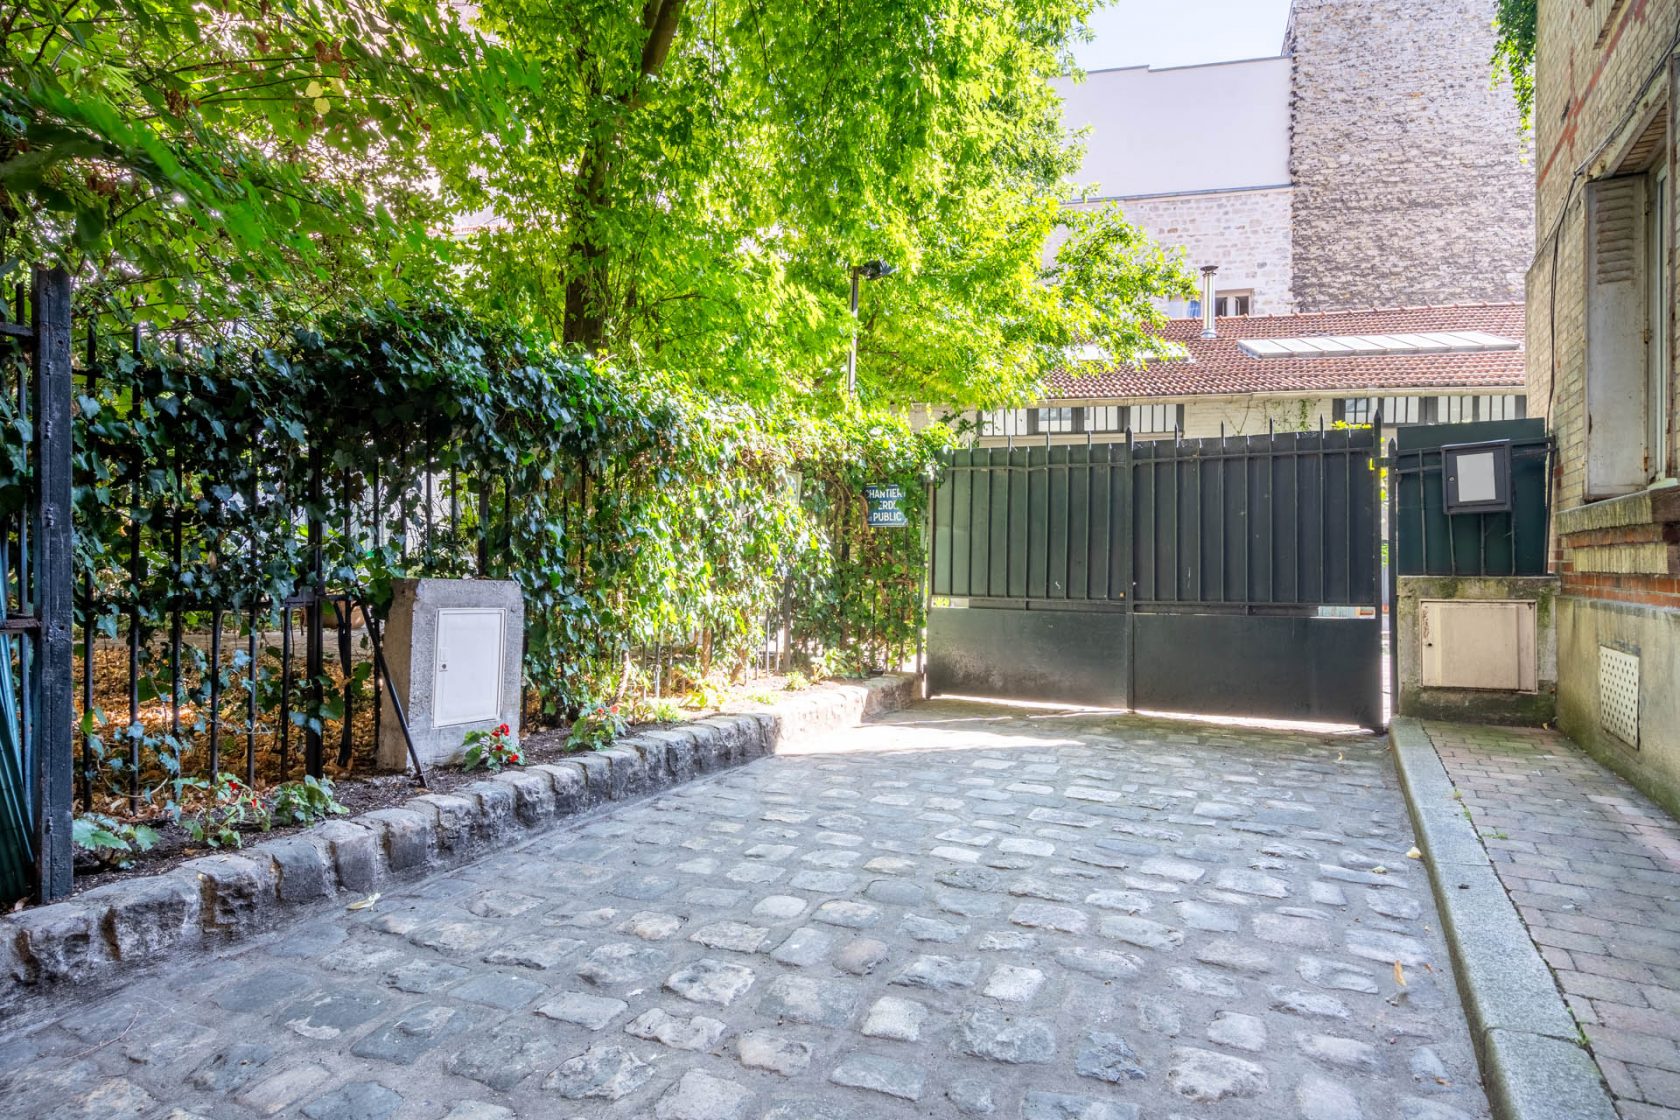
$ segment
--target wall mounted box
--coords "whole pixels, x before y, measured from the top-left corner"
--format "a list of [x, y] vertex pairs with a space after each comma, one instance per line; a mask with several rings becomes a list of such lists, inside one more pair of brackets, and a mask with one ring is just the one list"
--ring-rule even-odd
[[[522, 667], [523, 599], [518, 585], [511, 581], [422, 579], [394, 581], [390, 615], [384, 631], [384, 652], [421, 763], [454, 762], [463, 755], [465, 735], [473, 730], [488, 730], [506, 722], [518, 741]], [[388, 696], [381, 692], [380, 765], [399, 769], [408, 766], [407, 747]]]
[[1419, 606], [1422, 673], [1421, 685], [1432, 688], [1454, 688], [1522, 692], [1536, 692], [1539, 681], [1536, 641], [1536, 603], [1531, 600], [1420, 600]]
[[1556, 576], [1408, 576], [1397, 577], [1394, 609], [1396, 713], [1419, 718], [1542, 726], [1556, 715], [1557, 649], [1556, 606], [1559, 593]]
[[1507, 439], [1473, 444], [1446, 445], [1442, 447], [1444, 500], [1443, 508], [1447, 515], [1503, 512], [1511, 510], [1511, 441]]

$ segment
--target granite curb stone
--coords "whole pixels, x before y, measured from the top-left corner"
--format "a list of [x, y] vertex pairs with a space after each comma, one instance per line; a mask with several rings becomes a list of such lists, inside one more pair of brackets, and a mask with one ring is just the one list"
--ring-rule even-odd
[[201, 856], [163, 874], [113, 882], [80, 896], [0, 918], [0, 1012], [13, 1020], [46, 1006], [59, 985], [85, 986], [117, 978], [128, 968], [156, 963], [178, 952], [215, 947], [262, 932], [347, 895], [364, 895], [387, 880], [410, 879], [465, 863], [498, 849], [510, 837], [551, 827], [606, 803], [627, 800], [776, 752], [779, 746], [909, 706], [919, 695], [919, 677], [894, 673], [862, 682], [822, 686], [778, 704], [775, 710], [712, 717], [679, 727], [642, 733], [601, 752], [496, 775], [448, 794], [424, 793], [398, 806], [320, 824], [299, 834], [252, 845], [240, 852]]
[[1418, 835], [1491, 1104], [1498, 1120], [1615, 1120], [1616, 1113], [1594, 1060], [1578, 1042], [1579, 1028], [1494, 869], [1425, 728], [1415, 719], [1396, 717], [1390, 725], [1390, 743], [1401, 786]]

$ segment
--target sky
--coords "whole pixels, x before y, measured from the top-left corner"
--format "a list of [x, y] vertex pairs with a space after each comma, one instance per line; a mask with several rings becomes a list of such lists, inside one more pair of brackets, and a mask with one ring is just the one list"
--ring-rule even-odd
[[1092, 15], [1089, 26], [1096, 36], [1092, 42], [1076, 45], [1074, 54], [1084, 70], [1146, 65], [1158, 68], [1275, 55], [1280, 51], [1290, 0], [1109, 0]]

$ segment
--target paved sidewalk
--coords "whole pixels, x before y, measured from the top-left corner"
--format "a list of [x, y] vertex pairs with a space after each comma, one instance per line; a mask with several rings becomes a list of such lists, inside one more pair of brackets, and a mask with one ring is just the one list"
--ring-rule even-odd
[[1620, 778], [1585, 755], [1554, 731], [1431, 723], [1426, 726], [1508, 893], [1549, 965], [1593, 1052], [1624, 1120], [1680, 1120], [1680, 824]]
[[1002, 1120], [1478, 1120], [1488, 1114], [1422, 866], [1404, 856], [1414, 839], [1383, 741], [1373, 736], [1312, 736], [939, 702], [601, 815], [383, 898], [373, 909], [324, 913], [212, 959], [180, 962], [0, 1045], [0, 1112], [9, 1118], [481, 1120], [570, 1116], [667, 1120], [871, 1120], [995, 1116]]

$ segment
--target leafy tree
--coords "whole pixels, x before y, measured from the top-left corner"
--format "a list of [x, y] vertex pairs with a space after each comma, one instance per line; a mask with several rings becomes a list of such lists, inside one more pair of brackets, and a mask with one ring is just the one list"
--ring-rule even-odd
[[[872, 259], [894, 265], [894, 275], [864, 286], [860, 316], [860, 386], [866, 402], [996, 403], [1030, 393], [1074, 337], [1100, 335], [1120, 357], [1133, 351], [1151, 296], [1182, 288], [1182, 273], [1113, 215], [1070, 214], [1061, 206], [1079, 151], [1067, 141], [1050, 79], [1068, 71], [1065, 42], [1090, 9], [1090, 0], [1010, 0], [983, 6], [943, 0], [882, 0], [773, 4], [758, 0], [574, 0], [485, 0], [485, 30], [533, 63], [542, 81], [515, 99], [524, 132], [514, 146], [465, 138], [451, 183], [499, 219], [476, 236], [469, 286], [478, 305], [533, 322], [563, 323], [566, 341], [639, 365], [678, 370], [704, 387], [763, 401], [806, 395], [837, 402], [853, 325], [847, 303], [850, 269]], [[1041, 265], [1045, 240], [1062, 224], [1072, 225], [1077, 260], [1047, 274]]]
[[1495, 51], [1492, 59], [1494, 82], [1503, 78], [1510, 81], [1518, 106], [1522, 128], [1525, 133], [1531, 128], [1534, 91], [1534, 68], [1537, 34], [1537, 18], [1538, 0], [1499, 0], [1495, 21]]
[[[144, 304], [144, 314], [179, 331], [280, 337], [283, 327], [386, 296], [420, 305], [442, 293], [646, 373], [671, 374], [712, 394], [826, 412], [842, 402], [841, 366], [855, 329], [865, 404], [995, 404], [1029, 395], [1074, 341], [1100, 341], [1120, 360], [1139, 352], [1154, 296], [1183, 288], [1181, 270], [1114, 215], [1070, 212], [1061, 204], [1077, 160], [1049, 80], [1070, 70], [1066, 49], [1093, 0], [863, 0], [776, 4], [760, 0], [486, 0], [477, 8], [428, 0], [226, 0], [24, 0], [0, 17], [0, 241], [12, 260], [62, 260], [78, 272], [84, 301]], [[852, 267], [876, 259], [895, 266], [892, 277], [866, 285], [856, 324], [846, 302]], [[1046, 271], [1042, 248], [1064, 226], [1063, 261]]]
[[437, 250], [428, 229], [448, 227], [429, 156], [436, 137], [467, 127], [499, 136], [506, 91], [526, 80], [517, 60], [463, 25], [454, 6], [429, 0], [228, 0], [210, 7], [191, 0], [21, 0], [0, 15], [0, 230], [7, 256], [40, 264], [59, 260], [78, 272], [84, 297], [116, 292], [147, 303], [150, 316], [178, 327], [238, 317], [248, 327], [278, 317], [309, 316], [344, 294], [402, 294], [407, 272], [432, 273]]

